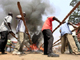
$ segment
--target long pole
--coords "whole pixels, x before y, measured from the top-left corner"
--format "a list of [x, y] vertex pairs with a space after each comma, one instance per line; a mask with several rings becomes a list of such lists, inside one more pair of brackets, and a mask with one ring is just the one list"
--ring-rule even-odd
[[60, 42], [54, 45], [53, 46], [53, 47], [58, 45], [62, 43]]
[[22, 19], [26, 29], [26, 31], [28, 34], [29, 39], [31, 44], [32, 44], [32, 42], [29, 34], [28, 31], [26, 24], [24, 17], [22, 10], [20, 3], [21, 2], [17, 2], [18, 8], [22, 17]]

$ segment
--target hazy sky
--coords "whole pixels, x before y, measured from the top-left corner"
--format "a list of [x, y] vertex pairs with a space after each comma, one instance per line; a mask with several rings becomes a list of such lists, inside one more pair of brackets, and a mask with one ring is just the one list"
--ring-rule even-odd
[[[47, 15], [49, 16], [53, 16], [57, 17], [61, 22], [70, 11], [72, 8], [70, 5], [70, 2], [73, 0], [50, 0], [51, 7], [52, 5], [55, 10], [55, 13], [54, 13], [50, 15]], [[53, 33], [54, 37], [54, 41], [58, 40], [60, 36], [59, 29], [59, 28]], [[54, 21], [53, 24], [53, 29], [58, 26], [58, 22]], [[45, 21], [47, 17], [47, 16], [43, 16], [43, 21]], [[66, 19], [66, 21], [67, 21], [67, 20]]]

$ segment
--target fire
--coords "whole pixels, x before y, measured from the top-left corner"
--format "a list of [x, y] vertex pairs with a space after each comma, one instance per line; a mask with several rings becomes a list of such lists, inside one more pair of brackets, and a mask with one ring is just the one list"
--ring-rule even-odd
[[33, 44], [31, 45], [30, 46], [31, 50], [39, 50], [37, 46], [35, 45], [37, 44]]
[[40, 47], [40, 50], [44, 51], [44, 48]]
[[34, 50], [35, 51], [40, 50], [44, 51], [44, 48], [40, 47], [39, 49], [36, 45], [37, 44], [33, 44], [29, 46], [31, 47], [26, 49], [28, 50], [26, 51], [30, 50]]

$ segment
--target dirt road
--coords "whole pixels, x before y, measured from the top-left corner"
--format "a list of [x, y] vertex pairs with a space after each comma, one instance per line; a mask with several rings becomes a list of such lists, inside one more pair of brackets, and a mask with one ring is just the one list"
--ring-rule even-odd
[[80, 55], [76, 55], [66, 54], [60, 54], [59, 52], [60, 57], [47, 57], [47, 55], [43, 55], [43, 53], [36, 54], [32, 53], [26, 52], [26, 54], [22, 55], [13, 55], [10, 53], [9, 53], [5, 55], [2, 55], [0, 52], [0, 60], [80, 60]]

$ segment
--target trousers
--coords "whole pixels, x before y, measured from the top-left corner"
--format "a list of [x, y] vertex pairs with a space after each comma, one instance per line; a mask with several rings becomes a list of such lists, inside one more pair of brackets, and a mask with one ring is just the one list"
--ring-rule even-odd
[[3, 54], [5, 52], [5, 48], [7, 43], [8, 37], [8, 31], [2, 31], [1, 33], [0, 31], [1, 36], [0, 43], [0, 49]]
[[53, 38], [52, 31], [49, 29], [44, 30], [42, 31], [44, 39], [44, 54], [47, 54], [52, 53], [53, 40]]
[[20, 40], [16, 43], [14, 51], [18, 51], [22, 52], [23, 50], [24, 38], [24, 33], [22, 32], [18, 32], [18, 40]]
[[71, 48], [73, 52], [73, 53], [78, 54], [78, 52], [79, 54], [78, 49], [76, 45], [72, 35], [70, 34], [66, 34], [62, 36], [61, 39], [61, 53], [64, 53], [65, 51], [65, 47], [67, 42], [69, 42]]

